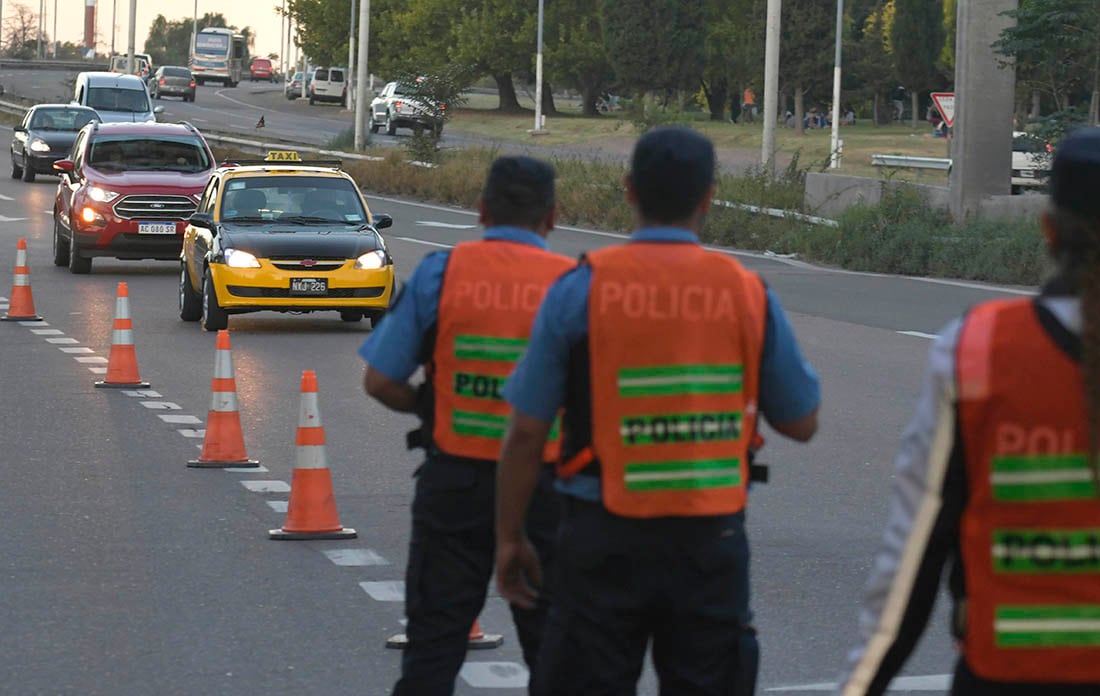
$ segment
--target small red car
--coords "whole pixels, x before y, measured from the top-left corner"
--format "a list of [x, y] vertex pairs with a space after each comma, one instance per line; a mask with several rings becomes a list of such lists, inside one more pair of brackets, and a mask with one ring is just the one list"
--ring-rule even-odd
[[269, 59], [261, 58], [255, 58], [251, 61], [250, 68], [250, 81], [265, 80], [274, 83], [275, 79], [273, 72], [272, 63]]
[[53, 164], [60, 176], [54, 207], [53, 258], [55, 265], [68, 267], [73, 274], [89, 274], [94, 256], [127, 259], [178, 260], [188, 219], [195, 212], [205, 186], [216, 167], [215, 157], [199, 131], [191, 124], [145, 123], [94, 123], [84, 127], [76, 137], [70, 157]]

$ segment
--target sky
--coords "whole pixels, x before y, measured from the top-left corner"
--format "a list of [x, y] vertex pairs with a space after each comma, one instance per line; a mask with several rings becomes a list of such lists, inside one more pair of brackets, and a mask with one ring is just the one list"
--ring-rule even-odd
[[[282, 0], [174, 0], [137, 0], [135, 36], [135, 51], [142, 52], [149, 28], [157, 15], [162, 13], [169, 21], [192, 18], [196, 3], [198, 16], [211, 12], [221, 12], [229, 24], [239, 27], [251, 26], [256, 36], [254, 54], [265, 56], [270, 53], [282, 54], [280, 47], [280, 18], [276, 8], [283, 6]], [[55, 7], [57, 7], [57, 40], [82, 43], [85, 0], [0, 0], [3, 4], [2, 11], [5, 20], [14, 15], [14, 6], [21, 3], [37, 15], [41, 4], [44, 9], [47, 36], [53, 34]], [[114, 46], [117, 53], [126, 53], [128, 46], [130, 0], [96, 0], [98, 52], [107, 53], [111, 47], [112, 13], [116, 22]]]

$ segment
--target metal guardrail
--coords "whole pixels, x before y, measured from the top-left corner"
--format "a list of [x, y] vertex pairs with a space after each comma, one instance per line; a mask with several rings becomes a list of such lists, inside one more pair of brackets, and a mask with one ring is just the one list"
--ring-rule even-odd
[[104, 71], [108, 69], [108, 64], [87, 61], [37, 60], [0, 59], [0, 67], [34, 70], [63, 70], [86, 71]]
[[952, 160], [947, 158], [937, 158], [881, 154], [871, 154], [872, 164], [879, 167], [925, 169], [944, 171], [950, 171], [952, 166]]

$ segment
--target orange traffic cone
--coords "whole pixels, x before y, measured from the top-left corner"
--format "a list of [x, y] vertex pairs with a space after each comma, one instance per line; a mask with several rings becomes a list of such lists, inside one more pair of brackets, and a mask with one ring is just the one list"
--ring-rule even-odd
[[0, 320], [7, 321], [35, 321], [43, 319], [35, 311], [29, 276], [29, 268], [27, 264], [27, 246], [24, 238], [19, 238], [17, 244], [17, 253], [14, 271], [14, 277], [10, 300], [9, 309]]
[[[487, 634], [481, 631], [479, 622], [476, 618], [468, 635], [468, 649], [493, 649], [500, 646], [503, 642], [503, 636], [500, 634]], [[395, 649], [404, 649], [408, 643], [408, 639], [406, 634], [396, 634], [387, 639], [386, 648]]]
[[330, 473], [325, 458], [325, 436], [319, 413], [316, 375], [313, 370], [305, 370], [302, 375], [299, 420], [296, 439], [297, 459], [291, 483], [291, 491], [286, 520], [282, 528], [268, 531], [270, 538], [284, 540], [313, 539], [341, 539], [354, 538], [358, 535], [354, 529], [344, 528], [338, 520]]
[[235, 467], [239, 468], [258, 467], [260, 462], [248, 458], [244, 445], [236, 391], [229, 332], [225, 330], [219, 330], [217, 335], [215, 368], [211, 386], [212, 400], [207, 420], [205, 436], [200, 459], [188, 461], [188, 467], [207, 468]]
[[106, 380], [94, 382], [96, 387], [107, 388], [142, 388], [150, 386], [148, 382], [142, 381], [139, 375], [133, 338], [133, 328], [129, 305], [128, 286], [126, 282], [118, 282], [115, 317], [112, 334], [112, 343], [109, 356]]

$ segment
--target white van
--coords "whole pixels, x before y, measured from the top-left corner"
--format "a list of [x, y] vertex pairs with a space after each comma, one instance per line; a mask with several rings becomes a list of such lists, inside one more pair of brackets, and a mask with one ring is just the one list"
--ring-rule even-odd
[[135, 65], [134, 69], [129, 69], [129, 60], [127, 55], [115, 55], [110, 58], [109, 68], [109, 72], [116, 73], [131, 74], [140, 76], [146, 78], [151, 74], [151, 61], [144, 55], [136, 53], [134, 59]]
[[338, 102], [342, 103], [346, 100], [347, 80], [347, 72], [345, 68], [339, 67], [328, 68], [320, 67], [314, 70], [308, 94], [311, 105], [318, 101]]
[[74, 91], [73, 103], [94, 109], [99, 115], [102, 122], [147, 122], [156, 120], [156, 114], [165, 111], [163, 106], [152, 107], [145, 81], [135, 75], [105, 72], [82, 72], [77, 75]]

